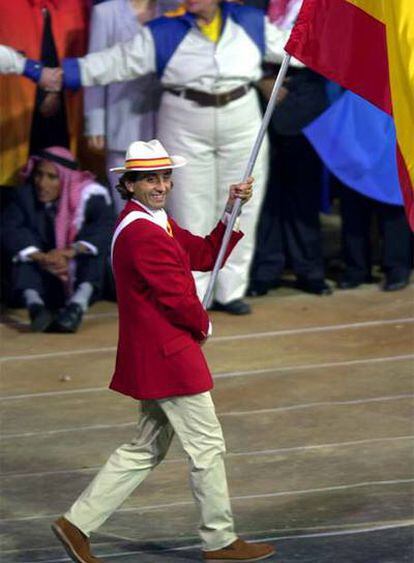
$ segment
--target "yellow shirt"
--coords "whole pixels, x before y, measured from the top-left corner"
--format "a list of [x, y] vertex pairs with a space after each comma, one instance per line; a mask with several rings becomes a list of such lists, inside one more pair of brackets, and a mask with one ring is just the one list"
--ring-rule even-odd
[[213, 19], [210, 23], [204, 24], [199, 24], [200, 31], [209, 39], [216, 44], [218, 41], [221, 33], [222, 25], [222, 19], [221, 10], [218, 8]]

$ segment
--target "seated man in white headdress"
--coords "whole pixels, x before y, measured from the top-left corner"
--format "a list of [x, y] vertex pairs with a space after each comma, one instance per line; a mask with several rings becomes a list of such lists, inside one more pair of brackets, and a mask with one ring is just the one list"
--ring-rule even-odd
[[12, 274], [12, 289], [17, 298], [23, 301], [28, 310], [33, 331], [76, 332], [92, 298], [97, 296], [102, 285], [104, 268], [108, 252], [110, 235], [113, 224], [113, 213], [108, 190], [96, 182], [92, 173], [77, 170], [77, 164], [68, 149], [61, 147], [50, 147], [31, 156], [23, 173], [25, 185], [14, 190], [12, 200], [2, 216], [3, 244], [13, 263]]

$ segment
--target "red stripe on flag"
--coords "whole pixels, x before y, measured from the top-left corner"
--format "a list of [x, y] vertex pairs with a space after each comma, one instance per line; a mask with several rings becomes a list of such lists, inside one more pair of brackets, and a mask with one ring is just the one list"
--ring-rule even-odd
[[365, 98], [388, 113], [392, 113], [392, 108], [389, 79], [387, 48], [384, 24], [345, 0], [304, 0], [301, 10], [286, 47], [286, 51], [320, 74]]
[[411, 181], [409, 173], [403, 156], [398, 145], [397, 146], [397, 163], [400, 183], [401, 189], [403, 196], [405, 209], [408, 222], [412, 231], [414, 232], [414, 187]]

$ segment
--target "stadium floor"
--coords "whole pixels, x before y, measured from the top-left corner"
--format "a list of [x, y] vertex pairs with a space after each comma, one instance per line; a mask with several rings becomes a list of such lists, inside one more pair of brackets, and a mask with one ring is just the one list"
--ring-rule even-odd
[[[214, 398], [227, 443], [227, 471], [237, 529], [242, 537], [274, 542], [279, 550], [269, 561], [319, 563], [392, 563], [413, 561], [413, 461], [414, 285], [397, 293], [383, 293], [369, 284], [352, 291], [343, 291], [321, 298], [282, 288], [252, 301], [254, 315], [238, 318], [212, 312], [214, 335], [204, 349], [216, 379]], [[24, 310], [12, 311], [2, 324], [2, 398], [2, 556], [4, 563], [55, 563], [69, 560], [52, 534], [48, 525], [70, 505], [115, 447], [133, 437], [137, 416], [137, 403], [106, 389], [113, 365], [117, 333], [116, 305], [105, 301], [92, 306], [79, 333], [72, 335], [30, 334]], [[94, 553], [108, 563], [198, 561], [200, 557], [196, 527], [197, 517], [187, 482], [187, 469], [185, 457], [175, 440], [165, 461], [92, 538]]]

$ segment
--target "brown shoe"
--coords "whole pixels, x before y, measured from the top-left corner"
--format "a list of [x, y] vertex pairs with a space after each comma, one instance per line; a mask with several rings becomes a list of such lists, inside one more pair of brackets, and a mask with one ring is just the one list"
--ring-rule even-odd
[[219, 550], [209, 551], [204, 551], [202, 552], [204, 560], [215, 560], [216, 562], [239, 561], [258, 561], [272, 556], [276, 550], [272, 545], [261, 543], [248, 543], [239, 538], [229, 545]]
[[103, 560], [97, 558], [92, 555], [90, 551], [89, 540], [79, 529], [63, 517], [61, 517], [53, 523], [51, 527], [56, 536], [63, 545], [66, 551], [73, 561], [77, 563], [104, 563]]

